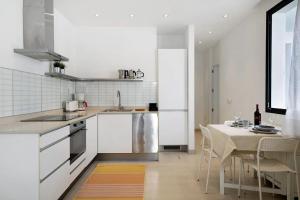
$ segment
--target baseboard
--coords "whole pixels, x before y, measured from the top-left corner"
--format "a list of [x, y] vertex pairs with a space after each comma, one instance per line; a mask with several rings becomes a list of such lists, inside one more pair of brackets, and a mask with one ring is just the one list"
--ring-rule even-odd
[[188, 146], [186, 145], [163, 145], [159, 146], [159, 151], [162, 152], [187, 152], [188, 150]]
[[59, 200], [63, 200], [70, 191], [72, 188], [78, 181], [88, 169], [93, 163], [96, 159], [96, 155], [94, 158], [82, 171], [75, 179], [68, 187], [65, 191], [59, 198]]
[[157, 153], [101, 153], [103, 154], [98, 154], [96, 158], [99, 161], [158, 161], [159, 159], [159, 154]]

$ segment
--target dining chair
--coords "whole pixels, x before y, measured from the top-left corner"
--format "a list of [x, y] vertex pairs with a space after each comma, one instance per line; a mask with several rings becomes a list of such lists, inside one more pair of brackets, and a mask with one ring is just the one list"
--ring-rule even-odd
[[200, 181], [201, 167], [206, 152], [208, 155], [208, 166], [206, 180], [206, 184], [205, 193], [209, 192], [208, 191], [208, 186], [210, 173], [211, 161], [213, 154], [213, 146], [212, 137], [210, 132], [208, 128], [203, 126], [200, 124], [199, 124], [202, 135], [201, 149], [200, 156], [200, 161], [198, 171], [198, 176], [197, 180]]
[[[297, 192], [298, 198], [300, 198], [298, 170], [296, 157], [299, 141], [295, 139], [289, 138], [265, 137], [260, 139], [257, 149], [257, 153], [256, 158], [257, 159], [251, 160], [244, 159], [243, 162], [248, 164], [257, 171], [258, 180], [259, 188], [259, 199], [262, 200], [261, 172], [278, 173], [287, 173], [287, 197], [289, 200], [289, 191], [290, 186], [291, 174], [295, 174], [296, 178]], [[293, 155], [294, 164], [293, 169], [287, 165], [275, 159], [269, 159], [262, 156], [266, 152], [273, 152], [288, 153], [292, 153]], [[239, 187], [240, 185], [240, 175], [239, 176]], [[273, 188], [274, 190], [274, 185]]]
[[[211, 163], [211, 159], [217, 157], [217, 155], [214, 151], [213, 144], [212, 136], [209, 129], [208, 128], [203, 126], [200, 124], [199, 124], [202, 135], [201, 149], [200, 156], [200, 161], [198, 171], [198, 176], [197, 181], [200, 181], [201, 168], [202, 162], [203, 164], [203, 159], [205, 159], [205, 154], [208, 154], [208, 166], [206, 180], [206, 184], [205, 193], [209, 192], [208, 191], [208, 186], [210, 173]], [[232, 175], [232, 170], [231, 172], [231, 177]]]

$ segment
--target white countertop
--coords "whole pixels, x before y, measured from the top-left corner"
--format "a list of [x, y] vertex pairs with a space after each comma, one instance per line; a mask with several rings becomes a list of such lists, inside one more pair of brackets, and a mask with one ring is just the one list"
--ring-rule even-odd
[[78, 111], [78, 115], [79, 114], [83, 116], [68, 121], [64, 121], [42, 122], [21, 122], [21, 120], [42, 116], [49, 115], [56, 115], [63, 114], [63, 110], [55, 110], [43, 112], [34, 113], [30, 114], [15, 116], [0, 118], [0, 134], [39, 134], [41, 135], [50, 132], [68, 125], [72, 123], [77, 121], [82, 120], [89, 118], [98, 114], [122, 114], [145, 113], [150, 112], [146, 109], [143, 111], [136, 111], [134, 107], [132, 112], [105, 112], [103, 111], [109, 107], [90, 107], [85, 111]]

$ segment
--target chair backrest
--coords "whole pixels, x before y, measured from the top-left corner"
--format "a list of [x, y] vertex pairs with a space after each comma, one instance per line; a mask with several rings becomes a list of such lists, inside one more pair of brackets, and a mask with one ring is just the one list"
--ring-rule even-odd
[[258, 147], [258, 151], [271, 152], [281, 152], [296, 153], [298, 147], [299, 141], [296, 139], [290, 138], [264, 137], [260, 139]]
[[203, 139], [204, 143], [203, 141], [204, 144], [205, 140], [209, 143], [210, 147], [213, 148], [212, 145], [213, 145], [212, 140], [212, 136], [209, 129], [208, 128], [203, 126], [200, 124], [199, 124], [201, 131], [202, 134], [204, 138], [203, 137], [204, 141]]

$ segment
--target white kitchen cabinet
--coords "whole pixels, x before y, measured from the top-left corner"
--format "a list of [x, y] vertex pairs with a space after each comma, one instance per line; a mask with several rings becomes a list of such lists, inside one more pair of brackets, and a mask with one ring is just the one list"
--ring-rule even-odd
[[0, 170], [0, 199], [18, 200], [21, 199], [40, 200], [57, 199], [61, 196], [68, 186], [70, 164], [68, 160], [70, 144], [68, 136], [69, 134], [69, 126], [66, 126], [43, 135], [35, 134], [0, 134], [0, 155], [1, 159]]
[[93, 116], [95, 117], [88, 118], [86, 121], [86, 129], [87, 127], [86, 136], [86, 156], [85, 165], [88, 165], [94, 158], [97, 154], [98, 150], [97, 151], [98, 145], [97, 146], [98, 139], [97, 141], [98, 133], [98, 125], [97, 116]]
[[158, 49], [158, 68], [159, 90], [159, 110], [187, 110], [187, 49]]
[[52, 174], [40, 184], [40, 199], [43, 200], [55, 200], [59, 198], [69, 186], [69, 168], [70, 166], [69, 161], [67, 162], [59, 168]]
[[56, 169], [63, 163], [69, 159], [70, 155], [70, 138], [68, 137], [62, 141], [44, 150], [40, 153], [40, 180], [44, 179], [46, 177]]
[[159, 145], [187, 145], [188, 141], [187, 104], [187, 93], [188, 87], [187, 82], [188, 78], [187, 73], [187, 49], [158, 49], [158, 71], [159, 87], [158, 85], [159, 95], [158, 103], [159, 107]]
[[159, 114], [159, 145], [187, 145], [188, 141], [187, 135], [187, 112], [185, 111], [160, 111]]
[[132, 153], [132, 114], [102, 114], [98, 116], [98, 153]]
[[70, 134], [70, 126], [66, 126], [66, 127], [61, 128], [46, 134], [42, 135], [40, 138], [40, 147], [41, 149], [47, 147], [47, 146], [52, 144], [57, 141], [66, 137]]

